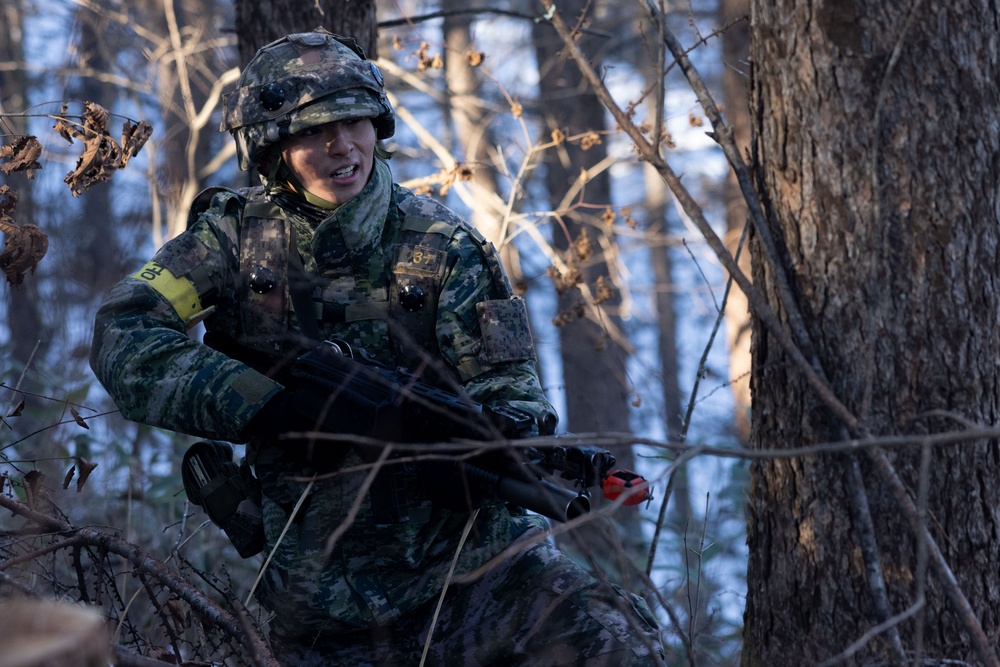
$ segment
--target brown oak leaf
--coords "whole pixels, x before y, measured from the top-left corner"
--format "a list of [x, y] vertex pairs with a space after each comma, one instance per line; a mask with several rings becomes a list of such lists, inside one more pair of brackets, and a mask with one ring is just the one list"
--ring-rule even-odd
[[64, 181], [70, 188], [72, 195], [77, 196], [94, 184], [108, 180], [115, 171], [123, 169], [145, 144], [152, 132], [152, 126], [146, 121], [140, 121], [134, 125], [128, 120], [124, 121], [120, 145], [109, 133], [106, 126], [112, 115], [100, 105], [87, 101], [81, 124], [69, 122], [66, 117], [67, 109], [65, 104], [53, 128], [71, 144], [75, 138], [84, 144], [84, 149], [73, 171], [67, 173]]
[[28, 507], [33, 510], [36, 508], [42, 490], [42, 485], [46, 476], [37, 470], [32, 470], [25, 474], [22, 480], [23, 487], [25, 495], [25, 501]]
[[77, 491], [80, 492], [91, 474], [98, 464], [81, 457], [78, 457], [79, 475], [77, 482]]
[[25, 406], [25, 400], [22, 398], [17, 405], [6, 417], [16, 417], [21, 415], [23, 410]]
[[3, 249], [0, 253], [0, 268], [5, 274], [9, 283], [15, 286], [21, 285], [27, 272], [33, 272], [48, 250], [48, 236], [37, 226], [32, 224], [16, 225], [8, 217], [6, 220], [0, 219], [0, 230], [8, 235]]
[[8, 175], [17, 172], [24, 172], [29, 179], [33, 179], [35, 171], [42, 168], [38, 160], [42, 150], [42, 146], [36, 137], [31, 135], [23, 135], [15, 138], [13, 143], [0, 146], [0, 160], [8, 160], [0, 165], [0, 172]]
[[17, 205], [19, 198], [18, 194], [10, 189], [8, 185], [0, 185], [0, 220], [6, 221], [10, 217]]
[[152, 125], [143, 119], [133, 126], [127, 119], [123, 124], [121, 144], [121, 156], [120, 163], [118, 168], [123, 169], [127, 165], [128, 161], [138, 153], [152, 134]]
[[90, 428], [89, 426], [80, 414], [75, 408], [71, 406], [70, 409], [71, 414], [77, 424], [82, 427], [89, 430]]

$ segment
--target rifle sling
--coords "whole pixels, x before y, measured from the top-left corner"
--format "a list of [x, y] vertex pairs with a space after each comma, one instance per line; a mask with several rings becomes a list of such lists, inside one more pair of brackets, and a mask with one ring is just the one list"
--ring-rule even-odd
[[298, 251], [297, 236], [294, 225], [289, 222], [289, 250], [288, 254], [289, 276], [289, 293], [297, 317], [300, 330], [302, 334], [312, 341], [314, 345], [320, 344], [322, 340], [312, 303], [311, 290], [311, 281], [302, 263], [301, 257]]

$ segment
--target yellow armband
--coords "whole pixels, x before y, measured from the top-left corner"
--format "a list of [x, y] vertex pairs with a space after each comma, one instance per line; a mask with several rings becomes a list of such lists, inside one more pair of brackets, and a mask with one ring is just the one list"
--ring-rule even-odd
[[214, 308], [203, 308], [198, 294], [192, 282], [186, 278], [179, 278], [173, 275], [167, 268], [155, 261], [150, 261], [141, 269], [130, 277], [146, 282], [169, 302], [188, 329], [194, 327], [211, 312]]

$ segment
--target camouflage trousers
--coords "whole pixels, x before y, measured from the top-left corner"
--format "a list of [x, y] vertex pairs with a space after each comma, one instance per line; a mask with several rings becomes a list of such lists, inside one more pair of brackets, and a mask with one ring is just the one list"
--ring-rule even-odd
[[[451, 585], [433, 630], [425, 665], [458, 667], [590, 665], [597, 666], [654, 666], [665, 665], [657, 623], [643, 598], [595, 578], [547, 542], [540, 542], [491, 568], [483, 577], [471, 583]], [[389, 624], [375, 628], [371, 632], [318, 636], [310, 643], [286, 643], [272, 633], [274, 652], [284, 667], [317, 667], [331, 665], [382, 665], [414, 667], [420, 664], [437, 603], [437, 599]]]

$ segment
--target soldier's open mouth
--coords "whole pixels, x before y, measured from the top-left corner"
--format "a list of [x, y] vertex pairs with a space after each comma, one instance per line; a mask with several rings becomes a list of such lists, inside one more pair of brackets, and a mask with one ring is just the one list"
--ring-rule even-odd
[[331, 178], [336, 179], [340, 179], [349, 178], [355, 174], [358, 169], [358, 165], [352, 165], [352, 166], [336, 171], [331, 174]]

